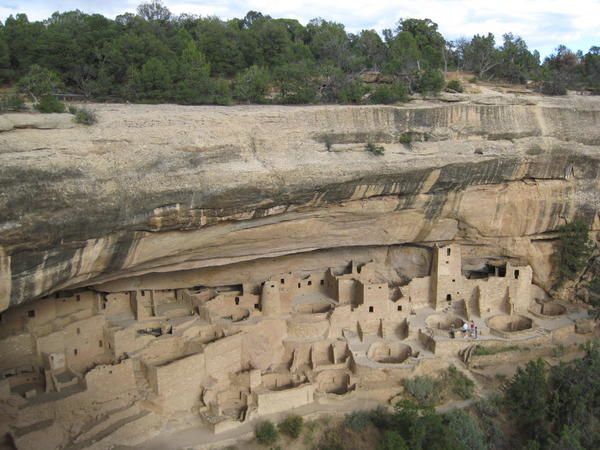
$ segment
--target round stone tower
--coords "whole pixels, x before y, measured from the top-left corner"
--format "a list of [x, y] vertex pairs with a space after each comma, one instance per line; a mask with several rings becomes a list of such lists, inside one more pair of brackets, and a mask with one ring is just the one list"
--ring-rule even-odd
[[261, 301], [261, 307], [262, 311], [265, 316], [272, 316], [280, 314], [281, 305], [279, 288], [278, 284], [272, 281], [266, 281], [262, 288]]

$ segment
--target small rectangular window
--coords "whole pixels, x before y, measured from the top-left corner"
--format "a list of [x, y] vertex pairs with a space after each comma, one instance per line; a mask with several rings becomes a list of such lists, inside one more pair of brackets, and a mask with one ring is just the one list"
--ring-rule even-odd
[[324, 285], [324, 280], [320, 280], [320, 284], [323, 285]]
[[514, 278], [517, 279], [519, 278], [519, 274], [520, 274], [519, 270], [514, 270]]
[[99, 340], [99, 347], [102, 348], [103, 346], [103, 341], [101, 340]]
[[282, 277], [282, 279], [280, 279], [280, 283], [283, 284], [285, 283], [285, 281]]
[[77, 356], [78, 354], [78, 349], [74, 349], [74, 355]]
[[450, 256], [451, 254], [451, 250], [449, 247], [447, 250], [447, 256]]
[[301, 288], [301, 283], [298, 283], [298, 288]]
[[76, 331], [77, 335], [80, 335], [80, 328], [77, 328]]
[[402, 306], [400, 305], [398, 305], [397, 308], [398, 311], [402, 311]]
[[239, 305], [240, 300], [239, 297], [235, 297], [235, 304], [238, 305]]
[[311, 286], [312, 285], [312, 281], [308, 281], [308, 285]]
[[374, 307], [372, 306], [369, 307], [369, 312], [374, 312]]
[[36, 316], [35, 310], [29, 310], [27, 313], [28, 317], [32, 318]]

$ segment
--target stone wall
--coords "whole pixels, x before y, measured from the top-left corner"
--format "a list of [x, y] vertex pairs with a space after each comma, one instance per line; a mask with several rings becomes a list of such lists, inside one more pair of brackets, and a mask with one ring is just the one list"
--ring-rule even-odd
[[148, 367], [147, 371], [149, 383], [157, 395], [160, 395], [163, 400], [161, 404], [169, 409], [176, 410], [189, 410], [200, 400], [200, 396], [202, 392], [202, 383], [205, 379], [206, 371], [206, 363], [204, 353], [196, 353], [162, 365]]
[[204, 351], [206, 364], [206, 375], [214, 378], [218, 380], [227, 379], [229, 373], [235, 373], [242, 370], [242, 345], [243, 333], [237, 333], [237, 334], [220, 339], [207, 345]]
[[257, 414], [262, 415], [272, 414], [283, 411], [287, 411], [313, 402], [314, 396], [314, 387], [309, 384], [280, 391], [268, 391], [257, 393]]

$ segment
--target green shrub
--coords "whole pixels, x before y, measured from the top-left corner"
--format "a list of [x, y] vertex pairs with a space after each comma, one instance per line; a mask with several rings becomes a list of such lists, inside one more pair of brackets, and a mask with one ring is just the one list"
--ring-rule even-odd
[[278, 425], [278, 428], [280, 432], [289, 436], [295, 439], [299, 437], [302, 431], [303, 425], [303, 417], [296, 415], [288, 415], [285, 420]]
[[390, 104], [398, 102], [406, 102], [408, 98], [407, 95], [407, 91], [405, 85], [397, 81], [392, 84], [385, 84], [377, 86], [371, 95], [370, 98], [371, 103], [376, 104]]
[[331, 151], [333, 146], [334, 141], [333, 136], [329, 134], [325, 134], [322, 139], [323, 139], [323, 144], [324, 142], [327, 151]]
[[17, 86], [21, 92], [26, 93], [32, 100], [36, 104], [42, 103], [43, 98], [57, 92], [60, 88], [64, 87], [59, 75], [54, 72], [36, 64], [34, 64], [29, 67], [28, 73], [21, 77], [17, 83]]
[[0, 104], [0, 112], [11, 111], [21, 111], [24, 107], [24, 103], [22, 99], [19, 95], [15, 94], [6, 95], [1, 97]]
[[360, 432], [364, 430], [371, 422], [371, 413], [368, 411], [354, 411], [345, 415], [344, 424], [345, 426], [355, 432]]
[[553, 72], [546, 76], [542, 83], [541, 88], [541, 92], [546, 95], [559, 96], [567, 94], [567, 82], [564, 76], [557, 72]]
[[212, 102], [217, 105], [227, 105], [231, 104], [231, 95], [230, 86], [228, 81], [224, 79], [218, 79], [213, 81], [213, 97]]
[[317, 448], [319, 450], [346, 450], [347, 447], [344, 444], [344, 436], [342, 428], [338, 426], [334, 426], [325, 430], [319, 441]]
[[443, 73], [439, 70], [429, 70], [423, 72], [420, 77], [417, 84], [418, 84], [417, 90], [424, 94], [436, 94], [440, 92], [443, 88], [445, 84]]
[[308, 447], [313, 447], [315, 440], [315, 432], [319, 425], [317, 421], [309, 421], [304, 424], [303, 444]]
[[537, 360], [528, 362], [525, 367], [518, 367], [516, 372], [512, 379], [505, 385], [504, 392], [504, 401], [507, 408], [510, 411], [511, 417], [527, 435], [533, 437], [538, 436], [545, 431], [542, 426], [546, 419], [549, 407], [549, 399], [550, 387], [548, 382], [545, 363], [541, 358]]
[[489, 416], [484, 415], [480, 417], [480, 423], [484, 433], [485, 433], [489, 449], [499, 449], [506, 448], [506, 437], [503, 431], [498, 424], [496, 420]]
[[65, 110], [65, 105], [52, 95], [45, 95], [41, 97], [40, 102], [35, 105], [36, 109], [42, 113], [63, 113]]
[[475, 386], [473, 381], [467, 377], [454, 366], [452, 364], [442, 376], [442, 383], [454, 394], [463, 399], [470, 399], [473, 395]]
[[366, 150], [373, 154], [377, 156], [380, 156], [384, 154], [385, 150], [383, 146], [376, 145], [376, 144], [372, 142], [368, 142], [365, 147]]
[[377, 444], [377, 450], [410, 450], [406, 442], [402, 437], [402, 436], [395, 431], [386, 431], [382, 437]]
[[473, 84], [477, 83], [478, 79], [476, 76], [472, 76], [474, 77], [471, 77], [468, 81]]
[[260, 444], [267, 445], [271, 445], [275, 443], [278, 439], [278, 433], [277, 429], [274, 424], [270, 421], [264, 421], [258, 425], [255, 429], [255, 435], [257, 440]]
[[407, 392], [422, 406], [433, 406], [439, 401], [439, 384], [432, 378], [428, 376], [418, 376], [413, 378], [404, 380], [404, 386]]
[[268, 69], [253, 65], [237, 75], [235, 80], [234, 97], [238, 100], [251, 103], [265, 103], [265, 97], [268, 93], [270, 78]]
[[340, 102], [345, 103], [356, 104], [361, 103], [363, 97], [367, 91], [367, 89], [364, 84], [359, 78], [355, 78], [344, 83], [340, 89], [339, 94], [339, 98]]
[[447, 83], [446, 88], [452, 90], [456, 92], [462, 93], [464, 90], [464, 88], [460, 80], [456, 79], [452, 79], [454, 80], [451, 80]]
[[314, 67], [305, 60], [300, 62], [290, 63], [276, 67], [273, 71], [273, 78], [274, 84], [279, 90], [279, 102], [286, 104], [305, 104], [314, 102], [316, 98], [318, 89], [316, 79], [316, 73]]
[[483, 399], [478, 401], [475, 405], [476, 409], [480, 416], [496, 417], [499, 413], [499, 409], [497, 405], [492, 401]]
[[404, 145], [409, 145], [412, 143], [413, 139], [413, 133], [411, 132], [403, 132], [399, 137], [399, 142]]
[[475, 356], [479, 356], [492, 355], [505, 352], [516, 351], [522, 350], [520, 347], [512, 345], [514, 346], [499, 346], [491, 347], [477, 346], [471, 355]]
[[74, 120], [77, 123], [87, 125], [94, 125], [97, 121], [97, 117], [94, 111], [86, 108], [81, 108], [76, 110]]
[[449, 431], [455, 435], [462, 448], [472, 450], [487, 450], [486, 436], [472, 417], [464, 411], [460, 410], [456, 410], [445, 415]]
[[370, 412], [370, 421], [376, 428], [380, 429], [392, 429], [394, 426], [394, 417], [385, 407], [379, 406]]
[[586, 266], [588, 259], [592, 253], [593, 247], [588, 235], [589, 229], [587, 224], [582, 219], [574, 219], [571, 223], [564, 225], [559, 228], [560, 238], [560, 248], [558, 254], [558, 271], [559, 271], [557, 283], [559, 286], [565, 281], [573, 278]]

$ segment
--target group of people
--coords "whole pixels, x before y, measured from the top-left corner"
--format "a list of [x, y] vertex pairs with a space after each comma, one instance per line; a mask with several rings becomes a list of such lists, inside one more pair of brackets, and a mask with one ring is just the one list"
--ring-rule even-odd
[[[468, 338], [472, 338], [477, 339], [478, 335], [478, 329], [473, 320], [471, 320], [470, 323], [464, 322], [460, 330], [462, 333], [464, 339]], [[454, 339], [456, 332], [454, 325], [451, 325], [449, 332], [450, 338]]]

